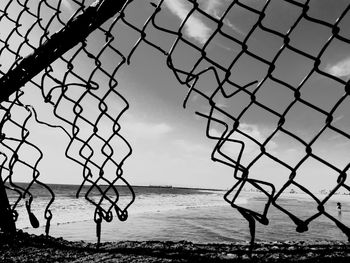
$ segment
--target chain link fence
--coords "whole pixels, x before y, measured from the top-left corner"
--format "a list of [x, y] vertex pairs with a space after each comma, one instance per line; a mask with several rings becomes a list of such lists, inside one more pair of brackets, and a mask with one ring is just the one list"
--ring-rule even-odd
[[[232, 168], [235, 182], [224, 198], [232, 207], [237, 209], [249, 223], [253, 243], [255, 234], [255, 221], [268, 225], [268, 210], [273, 206], [290, 217], [298, 232], [307, 231], [309, 223], [320, 216], [325, 216], [332, 221], [350, 238], [350, 229], [325, 209], [328, 202], [340, 190], [350, 193], [349, 183], [347, 177], [350, 165], [350, 159], [340, 165], [314, 150], [317, 144], [328, 139], [331, 135], [339, 137], [347, 144], [350, 138], [349, 127], [337, 125], [336, 111], [349, 105], [350, 84], [348, 74], [341, 74], [325, 68], [324, 61], [332, 45], [336, 44], [349, 48], [350, 36], [343, 30], [350, 15], [350, 4], [345, 1], [336, 20], [331, 21], [313, 16], [312, 1], [296, 1], [292, 0], [276, 1], [222, 1], [220, 12], [213, 7], [218, 1], [155, 1], [146, 3], [153, 11], [141, 25], [132, 17], [133, 11], [144, 6], [146, 1], [114, 1], [54, 0], [28, 1], [13, 0], [0, 2], [0, 58], [1, 90], [7, 91], [2, 95], [1, 112], [1, 153], [2, 157], [1, 174], [8, 191], [15, 191], [18, 195], [17, 201], [11, 205], [12, 214], [16, 220], [16, 206], [22, 199], [26, 200], [27, 208], [30, 214], [32, 184], [39, 184], [52, 194], [45, 211], [48, 232], [52, 214], [49, 209], [56, 195], [40, 179], [40, 172], [37, 168], [43, 154], [42, 150], [26, 139], [30, 131], [26, 126], [28, 119], [35, 118], [38, 122], [53, 126], [60, 126], [70, 138], [65, 156], [82, 166], [82, 187], [87, 184], [90, 188], [85, 194], [85, 198], [95, 206], [95, 220], [99, 237], [101, 220], [111, 221], [114, 213], [121, 220], [127, 220], [127, 210], [136, 197], [132, 188], [123, 176], [123, 164], [132, 152], [130, 144], [120, 132], [119, 119], [129, 107], [127, 99], [118, 92], [118, 71], [132, 62], [132, 56], [141, 44], [154, 48], [166, 57], [166, 63], [177, 79], [187, 90], [183, 105], [185, 107], [192, 102], [191, 98], [196, 96], [207, 101], [209, 112], [195, 112], [207, 121], [206, 136], [217, 143], [210, 158]], [[310, 185], [301, 184], [298, 179], [305, 165], [311, 163], [334, 176], [334, 184], [326, 196], [316, 196], [310, 189]], [[313, 200], [317, 211], [306, 218], [302, 218], [279, 203], [279, 197], [290, 191], [292, 187], [305, 194]], [[342, 89], [342, 95], [327, 102], [328, 108], [313, 101], [313, 97], [305, 95], [310, 81], [316, 75], [323, 81]], [[43, 100], [52, 107], [54, 115], [61, 121], [59, 125], [40, 120], [36, 116], [36, 109], [23, 103], [24, 90], [30, 92], [28, 86], [40, 90]], [[318, 129], [304, 136], [293, 129], [292, 114], [297, 108], [317, 115]], [[266, 203], [261, 211], [255, 211], [236, 202], [247, 186], [266, 195]], [[283, 184], [276, 186], [274, 181], [264, 180], [256, 170], [260, 162], [279, 166], [287, 176]], [[117, 49], [118, 36], [114, 33], [119, 25], [135, 32], [139, 37], [131, 50], [126, 53]], [[297, 162], [276, 154], [274, 150], [275, 141], [278, 136], [290, 141], [290, 148], [300, 147], [303, 152]], [[273, 129], [269, 129], [266, 136], [261, 136], [246, 124], [246, 116], [252, 112], [271, 119]], [[277, 87], [290, 95], [288, 100], [284, 100], [279, 107], [270, 104], [262, 97], [267, 87]], [[309, 25], [318, 29], [304, 34], [302, 39], [320, 36], [318, 31], [328, 31], [328, 38], [303, 45], [295, 40], [299, 30]], [[25, 189], [14, 183], [15, 173], [19, 166], [27, 169], [29, 183]], [[276, 4], [282, 3], [292, 11], [289, 16], [279, 18], [286, 22], [279, 24], [270, 23], [276, 15]], [[118, 184], [129, 188], [130, 201], [120, 206]], [[246, 16], [245, 30], [238, 29], [230, 19], [236, 13]], [[172, 41], [170, 46], [155, 42], [151, 35], [156, 31]], [[300, 62], [286, 74], [281, 68], [294, 62], [280, 62], [292, 57]], [[38, 155], [37, 159], [27, 161], [20, 151], [25, 148]], [[165, 21], [170, 12], [182, 22], [175, 26]], [[184, 63], [177, 63], [184, 49], [193, 55]], [[227, 56], [214, 52], [213, 44], [226, 51]], [[94, 191], [99, 191], [100, 199], [95, 201], [89, 195]], [[110, 100], [118, 100], [122, 106], [117, 109], [110, 104]], [[104, 171], [114, 169], [114, 177], [109, 179]], [[249, 78], [242, 78], [242, 69], [246, 70], [248, 64]], [[117, 58], [111, 67], [106, 55]], [[227, 103], [238, 105], [234, 111], [229, 110]], [[96, 114], [92, 116], [88, 107], [94, 107]], [[265, 44], [258, 41], [260, 35], [264, 35]], [[36, 218], [32, 215], [32, 225], [36, 226]], [[210, 90], [204, 84], [210, 80]], [[247, 158], [247, 151], [254, 152]], [[234, 144], [234, 152], [228, 150]], [[85, 102], [94, 101], [94, 105]], [[84, 63], [84, 70], [79, 66]]]

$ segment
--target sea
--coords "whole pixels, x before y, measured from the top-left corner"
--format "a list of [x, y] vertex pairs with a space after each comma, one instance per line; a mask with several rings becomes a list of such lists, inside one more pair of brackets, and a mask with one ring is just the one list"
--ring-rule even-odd
[[[135, 241], [147, 241], [151, 240], [164, 241], [179, 241], [183, 240], [200, 243], [229, 243], [239, 241], [250, 241], [250, 235], [248, 223], [239, 212], [223, 199], [226, 190], [180, 188], [167, 186], [134, 186], [136, 197], [134, 203], [128, 208], [128, 219], [122, 223], [116, 216], [111, 222], [102, 222], [101, 242], [110, 241], [114, 242], [126, 240]], [[50, 209], [53, 215], [51, 222], [50, 235], [56, 237], [62, 237], [67, 240], [76, 241], [96, 242], [96, 226], [93, 220], [94, 208], [83, 196], [76, 198], [77, 185], [49, 185], [55, 195], [55, 199]], [[302, 233], [296, 232], [296, 227], [290, 217], [271, 205], [268, 210], [269, 225], [256, 224], [256, 241], [318, 240], [334, 240], [347, 241], [347, 237], [336, 225], [333, 221], [323, 215], [318, 217], [309, 224], [309, 231]], [[31, 211], [39, 220], [40, 226], [34, 229], [30, 223], [25, 204], [22, 200], [17, 206], [18, 217], [16, 227], [26, 232], [39, 235], [45, 233], [45, 227], [44, 210], [50, 198], [49, 192], [37, 185], [33, 185], [31, 189], [33, 196]], [[298, 193], [287, 193], [277, 198], [277, 204], [302, 219], [306, 219], [317, 213], [317, 203], [307, 195]], [[325, 203], [325, 210], [328, 215], [338, 220], [343, 224], [350, 227], [350, 195], [335, 195]], [[236, 199], [235, 204], [262, 213], [268, 200], [264, 194], [256, 192], [242, 191]], [[120, 200], [126, 200], [130, 197], [130, 193], [126, 188], [120, 190]], [[12, 204], [16, 199], [16, 192], [8, 191], [8, 197]], [[100, 194], [96, 191], [89, 194], [92, 199], [98, 199]], [[339, 201], [342, 205], [341, 212], [336, 208]], [[87, 188], [83, 188], [82, 192], [86, 192]], [[325, 196], [317, 196], [322, 200]]]

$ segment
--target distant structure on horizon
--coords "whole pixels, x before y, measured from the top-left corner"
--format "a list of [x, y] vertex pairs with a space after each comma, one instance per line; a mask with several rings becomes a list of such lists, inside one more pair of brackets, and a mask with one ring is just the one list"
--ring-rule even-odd
[[171, 185], [149, 185], [149, 187], [154, 188], [173, 188], [173, 186]]

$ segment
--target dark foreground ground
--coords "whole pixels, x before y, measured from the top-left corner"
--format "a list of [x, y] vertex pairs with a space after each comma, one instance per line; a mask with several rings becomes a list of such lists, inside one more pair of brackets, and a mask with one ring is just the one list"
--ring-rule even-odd
[[95, 244], [80, 242], [69, 242], [64, 240], [50, 237], [30, 235], [26, 233], [18, 232], [16, 236], [9, 236], [0, 233], [0, 262], [115, 262], [208, 262], [350, 262], [350, 243], [329, 241], [307, 242], [303, 241], [295, 242], [289, 242], [257, 243], [251, 255], [249, 253], [249, 243], [218, 244], [196, 244], [189, 242], [160, 242], [156, 241], [138, 242], [127, 241], [115, 243], [102, 243], [98, 250]]

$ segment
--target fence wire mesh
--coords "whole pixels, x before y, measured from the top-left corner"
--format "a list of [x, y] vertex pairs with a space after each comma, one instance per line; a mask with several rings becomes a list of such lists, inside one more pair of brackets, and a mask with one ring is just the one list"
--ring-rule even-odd
[[[141, 44], [153, 47], [166, 57], [166, 63], [178, 81], [188, 89], [183, 106], [189, 105], [191, 96], [198, 96], [207, 101], [209, 112], [195, 112], [206, 120], [206, 136], [217, 143], [210, 158], [232, 168], [235, 182], [223, 198], [233, 207], [237, 209], [249, 223], [253, 242], [255, 233], [255, 221], [268, 225], [268, 210], [273, 206], [290, 217], [299, 233], [306, 231], [310, 222], [323, 215], [333, 221], [350, 239], [350, 229], [326, 210], [326, 204], [339, 190], [350, 191], [347, 175], [350, 165], [349, 156], [345, 164], [334, 163], [314, 150], [317, 144], [331, 135], [340, 137], [347, 143], [350, 138], [348, 126], [337, 126], [336, 110], [349, 105], [350, 83], [346, 74], [337, 74], [325, 69], [323, 60], [334, 43], [349, 47], [350, 39], [343, 29], [350, 16], [350, 4], [346, 1], [337, 19], [331, 22], [312, 15], [312, 1], [300, 1], [288, 0], [280, 1], [294, 11], [293, 16], [287, 17], [289, 27], [285, 28], [269, 23], [270, 17], [278, 14], [270, 12], [279, 1], [223, 1], [225, 8], [219, 13], [208, 7], [210, 2], [214, 5], [217, 1], [159, 1], [147, 2], [152, 11], [144, 23], [136, 23], [132, 11], [143, 7], [145, 1], [128, 1], [113, 18], [97, 28], [88, 38], [82, 39], [76, 46], [49, 65], [37, 76], [28, 80], [27, 84], [40, 89], [44, 101], [52, 105], [54, 114], [63, 123], [59, 126], [65, 130], [70, 139], [65, 155], [82, 166], [83, 185], [90, 185], [90, 190], [85, 193], [85, 198], [95, 206], [95, 221], [100, 229], [101, 220], [111, 221], [113, 217], [112, 209], [121, 221], [127, 219], [127, 210], [135, 198], [132, 188], [123, 176], [123, 164], [132, 152], [131, 146], [120, 132], [119, 119], [129, 107], [128, 101], [118, 91], [117, 71], [132, 62], [132, 56]], [[0, 52], [1, 60], [0, 73], [3, 79], [24, 61], [28, 54], [37, 52], [38, 48], [52, 37], [52, 33], [64, 27], [73, 19], [85, 13], [92, 1], [77, 0], [35, 1], [1, 1], [0, 8]], [[52, 196], [47, 205], [45, 215], [48, 225], [52, 217], [50, 206], [54, 199], [54, 192], [39, 180], [40, 172], [37, 167], [44, 152], [27, 140], [28, 131], [26, 124], [29, 118], [35, 118], [39, 122], [34, 108], [22, 103], [23, 89], [13, 94], [1, 104], [1, 150], [3, 158], [1, 172], [8, 189], [18, 193], [18, 200], [10, 206], [16, 218], [16, 204], [25, 198], [30, 212], [32, 184], [41, 184]], [[310, 163], [319, 166], [334, 177], [332, 188], [326, 196], [318, 197], [310, 190], [310, 186], [301, 184], [298, 179], [305, 165]], [[312, 97], [304, 96], [309, 82], [315, 75], [334, 86], [341, 87], [342, 95], [330, 102], [328, 108], [313, 102]], [[279, 198], [290, 191], [292, 187], [307, 195], [315, 203], [315, 211], [305, 219], [279, 203]], [[298, 108], [318, 115], [319, 129], [305, 136], [294, 130], [290, 115]], [[322, 41], [317, 40], [311, 47], [292, 41], [296, 33], [307, 24], [311, 24], [321, 30], [329, 31], [329, 37]], [[259, 212], [236, 202], [247, 185], [266, 195], [266, 204]], [[288, 175], [281, 186], [257, 176], [256, 168], [260, 162], [277, 165]], [[290, 148], [298, 147], [303, 149], [303, 153], [296, 163], [277, 155], [272, 148], [277, 136], [287, 138], [291, 143]], [[244, 123], [250, 111], [274, 120], [274, 128], [270, 129], [267, 136], [261, 137]], [[137, 33], [138, 39], [129, 52], [123, 52], [117, 48], [118, 36], [115, 32], [121, 25]], [[285, 100], [279, 108], [264, 102], [263, 97], [267, 86], [276, 86], [290, 94], [290, 101]], [[281, 74], [282, 61], [288, 53], [309, 66], [296, 73], [292, 69], [286, 74]], [[228, 19], [233, 12], [241, 12], [251, 19], [244, 32], [232, 30], [235, 26]], [[26, 166], [30, 183], [24, 190], [12, 180], [18, 166]], [[228, 56], [217, 58], [211, 47], [217, 38], [224, 40], [232, 46], [226, 46]], [[164, 18], [174, 3], [181, 3], [175, 13], [182, 21], [176, 26], [165, 23]], [[121, 183], [130, 190], [130, 201], [120, 207], [118, 187]], [[243, 63], [249, 64], [253, 69], [259, 65], [258, 73], [251, 73], [249, 79], [238, 78]], [[263, 50], [261, 43], [256, 43], [257, 34], [263, 34], [274, 40], [269, 51]], [[197, 23], [200, 19], [209, 25], [204, 33], [190, 33], [190, 24]], [[155, 31], [171, 39], [171, 45], [155, 42], [152, 37]], [[193, 53], [187, 64], [176, 63], [184, 48]], [[39, 158], [27, 161], [20, 153], [25, 148], [37, 153]], [[106, 60], [106, 54], [113, 54], [118, 62], [111, 66]], [[222, 101], [239, 105], [233, 112], [223, 105]], [[117, 109], [110, 104], [110, 100], [120, 100], [124, 106]], [[98, 191], [101, 197], [98, 201], [90, 198], [91, 191]], [[105, 171], [114, 166], [114, 178], [107, 178]], [[247, 158], [247, 148], [254, 148], [254, 158]], [[83, 71], [80, 66], [82, 62], [90, 67], [88, 71]], [[203, 83], [209, 79], [212, 83], [208, 91]], [[234, 154], [226, 149], [232, 145], [236, 146]], [[97, 114], [91, 115], [89, 108], [95, 107]], [[108, 123], [109, 130], [99, 129], [103, 121], [103, 128]], [[298, 83], [290, 79], [298, 73]], [[95, 103], [86, 105], [87, 98]], [[68, 13], [74, 14], [71, 19]]]

